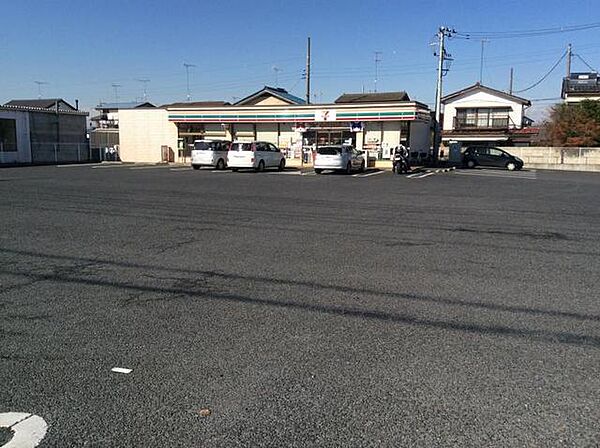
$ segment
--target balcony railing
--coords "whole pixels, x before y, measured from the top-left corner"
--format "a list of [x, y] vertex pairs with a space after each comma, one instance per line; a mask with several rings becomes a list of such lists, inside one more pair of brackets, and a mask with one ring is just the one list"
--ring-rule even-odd
[[454, 117], [453, 126], [454, 130], [470, 130], [468, 129], [479, 130], [492, 129], [505, 130], [509, 129], [509, 124], [510, 122], [508, 117], [500, 118], [491, 118], [483, 122], [476, 119], [474, 122], [463, 117]]

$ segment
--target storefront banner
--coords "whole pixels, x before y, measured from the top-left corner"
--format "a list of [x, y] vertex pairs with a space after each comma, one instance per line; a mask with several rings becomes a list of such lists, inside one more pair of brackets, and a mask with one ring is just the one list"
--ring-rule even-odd
[[316, 110], [315, 113], [315, 121], [319, 122], [330, 121], [336, 121], [336, 110], [334, 109], [329, 109], [327, 110]]
[[363, 126], [362, 122], [356, 121], [352, 121], [354, 122], [351, 122], [350, 128], [352, 132], [360, 132], [363, 130]]

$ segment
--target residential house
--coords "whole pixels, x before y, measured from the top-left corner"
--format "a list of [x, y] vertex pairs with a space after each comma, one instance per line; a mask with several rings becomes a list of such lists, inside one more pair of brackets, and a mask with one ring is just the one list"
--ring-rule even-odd
[[522, 141], [525, 134], [529, 140], [534, 133], [523, 133], [522, 130], [531, 126], [533, 121], [525, 115], [526, 109], [531, 106], [531, 102], [526, 99], [476, 83], [466, 88], [442, 97], [443, 113], [442, 140], [445, 145], [460, 143], [462, 147], [472, 144], [490, 144], [506, 146], [514, 145], [518, 138], [520, 146], [528, 143]]
[[584, 100], [600, 100], [600, 78], [598, 73], [592, 72], [587, 73], [572, 73], [563, 79], [561, 96], [566, 104], [580, 102]]

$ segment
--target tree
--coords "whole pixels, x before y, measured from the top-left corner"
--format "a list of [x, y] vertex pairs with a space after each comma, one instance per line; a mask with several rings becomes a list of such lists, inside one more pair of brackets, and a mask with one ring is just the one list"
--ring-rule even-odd
[[575, 104], [558, 104], [553, 107], [550, 114], [550, 119], [545, 124], [545, 130], [553, 146], [580, 147], [600, 146], [600, 101], [585, 100]]

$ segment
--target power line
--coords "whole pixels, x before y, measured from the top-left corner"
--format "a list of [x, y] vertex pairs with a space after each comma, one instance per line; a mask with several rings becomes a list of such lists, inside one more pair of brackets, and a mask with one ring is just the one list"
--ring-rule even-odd
[[599, 71], [594, 68], [588, 63], [583, 58], [583, 57], [578, 54], [574, 54], [574, 56], [575, 56], [581, 60], [588, 68], [594, 72], [598, 72]]
[[528, 37], [534, 37], [571, 32], [600, 28], [600, 22], [595, 22], [595, 23], [567, 26], [529, 30], [497, 31], [499, 32], [477, 31], [472, 31], [458, 32], [456, 36], [466, 39], [474, 38], [478, 39], [482, 38], [499, 39], [504, 39]]
[[559, 59], [545, 75], [539, 80], [535, 83], [525, 89], [519, 90], [514, 91], [514, 93], [522, 93], [531, 89], [542, 83], [556, 68], [562, 61], [565, 57], [567, 55], [567, 51], [565, 51]]

